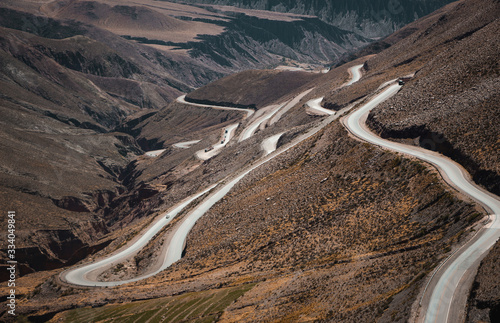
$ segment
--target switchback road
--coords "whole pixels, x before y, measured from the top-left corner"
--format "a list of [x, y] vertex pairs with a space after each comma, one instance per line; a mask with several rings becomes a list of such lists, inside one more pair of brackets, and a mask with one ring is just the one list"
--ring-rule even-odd
[[[81, 265], [63, 272], [60, 276], [63, 281], [76, 285], [94, 287], [115, 286], [140, 280], [153, 276], [165, 269], [175, 262], [181, 259], [188, 234], [198, 219], [202, 216], [216, 203], [222, 198], [245, 176], [252, 171], [317, 133], [327, 125], [337, 119], [342, 113], [350, 110], [352, 105], [342, 110], [337, 114], [329, 116], [303, 134], [299, 136], [289, 143], [271, 152], [276, 147], [270, 147], [266, 144], [267, 150], [265, 156], [252, 165], [223, 180], [218, 184], [211, 187], [186, 199], [162, 215], [133, 241], [119, 251], [93, 263]], [[208, 193], [209, 194], [180, 221], [173, 227], [166, 254], [160, 259], [161, 265], [147, 274], [130, 279], [117, 281], [98, 281], [97, 276], [104, 271], [130, 258], [146, 246], [148, 242], [166, 226], [171, 220], [196, 199]], [[277, 134], [275, 138], [270, 139], [272, 145], [277, 138]], [[308, 91], [298, 94], [302, 98]], [[294, 99], [290, 102], [299, 102]]]

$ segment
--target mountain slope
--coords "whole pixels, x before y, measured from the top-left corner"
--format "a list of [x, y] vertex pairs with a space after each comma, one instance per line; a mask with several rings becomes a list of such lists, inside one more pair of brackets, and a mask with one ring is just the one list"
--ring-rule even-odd
[[[113, 220], [106, 216], [106, 206], [115, 198], [129, 190], [121, 181], [121, 175], [131, 161], [143, 152], [132, 136], [113, 131], [128, 115], [153, 113], [194, 85], [198, 85], [219, 74], [187, 58], [168, 54], [130, 42], [101, 29], [75, 22], [56, 20], [6, 8], [0, 8], [0, 91], [2, 167], [0, 173], [1, 178], [2, 206], [20, 212], [17, 246], [21, 273], [51, 269], [73, 263], [108, 244], [111, 240], [107, 235]], [[138, 187], [136, 195], [147, 190]]]
[[262, 108], [275, 102], [280, 99], [285, 100], [283, 97], [289, 96], [289, 92], [295, 92], [302, 87], [305, 89], [307, 83], [319, 78], [320, 74], [297, 71], [261, 70], [251, 70], [240, 73], [231, 75], [211, 83], [186, 95], [186, 100], [190, 102], [209, 104], [214, 104], [224, 106], [235, 106], [255, 109]]
[[343, 30], [326, 23], [314, 17], [282, 14], [267, 16], [257, 16], [250, 12], [221, 12], [217, 13], [191, 6], [145, 0], [138, 2], [123, 2], [119, 5], [105, 0], [98, 1], [65, 1], [51, 2], [43, 6], [41, 11], [52, 17], [60, 19], [71, 19], [100, 27], [131, 40], [169, 52], [187, 54], [191, 57], [203, 62], [212, 68], [227, 74], [251, 68], [262, 68], [279, 64], [283, 57], [303, 63], [325, 64], [334, 60], [349, 51], [367, 44], [369, 40], [353, 32]]

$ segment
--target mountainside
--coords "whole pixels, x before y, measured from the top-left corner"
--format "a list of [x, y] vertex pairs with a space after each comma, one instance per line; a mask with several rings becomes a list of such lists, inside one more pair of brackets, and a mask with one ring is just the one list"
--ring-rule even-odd
[[[418, 159], [359, 140], [345, 118], [403, 80], [401, 90], [369, 113], [366, 126], [387, 139], [441, 152], [464, 166], [483, 190], [498, 194], [500, 122], [499, 118], [498, 79], [500, 2], [493, 0], [459, 0], [429, 14], [372, 45], [378, 55], [369, 48], [349, 56], [357, 59], [324, 71], [250, 70], [230, 75], [191, 91], [210, 79], [250, 65], [251, 58], [269, 56], [273, 69], [286, 55], [272, 54], [270, 44], [279, 42], [305, 57], [317, 49], [298, 50], [310, 30], [324, 26], [314, 37], [337, 39], [337, 30], [314, 18], [277, 13], [280, 19], [267, 19], [264, 12], [228, 13], [231, 9], [198, 7], [162, 2], [153, 11], [186, 10], [164, 21], [166, 28], [179, 28], [189, 21], [218, 24], [228, 29], [182, 42], [113, 34], [108, 28], [122, 24], [110, 0], [93, 3], [96, 17], [87, 15], [89, 24], [26, 15], [30, 24], [16, 24], [19, 11], [5, 11], [0, 37], [0, 79], [2, 119], [1, 141], [2, 161], [0, 202], [18, 213], [19, 265], [17, 310], [24, 320], [57, 322], [116, 321], [173, 321], [270, 322], [278, 321], [365, 322], [407, 322], [421, 319], [427, 309], [419, 304], [427, 283], [439, 265], [479, 231], [485, 222], [485, 207], [450, 186], [434, 167]], [[469, 297], [468, 320], [494, 320], [498, 317], [497, 276], [498, 244], [483, 261]], [[156, 223], [164, 223], [139, 250], [122, 259], [111, 261], [84, 277], [89, 285], [77, 280], [73, 264], [99, 263], [147, 236]], [[180, 256], [165, 269], [148, 278], [116, 286], [96, 287], [155, 272], [178, 246]], [[74, 1], [46, 12], [60, 12], [84, 2]], [[231, 24], [245, 26], [245, 34], [231, 31]], [[138, 7], [126, 12], [142, 20]], [[114, 17], [107, 26], [100, 13]], [[161, 28], [152, 21], [144, 30]], [[297, 68], [308, 60], [297, 56]], [[319, 55], [309, 62], [322, 66]], [[2, 311], [1, 320], [14, 320]], [[193, 226], [182, 236], [184, 225]], [[191, 90], [184, 99], [175, 97]]]
[[497, 322], [500, 318], [500, 277], [497, 275], [500, 268], [500, 242], [497, 243], [481, 263], [478, 272], [471, 289], [470, 296], [467, 306], [467, 318], [466, 322]]
[[[438, 9], [451, 1], [447, 0], [426, 0], [412, 1], [408, 0], [394, 1], [378, 1], [358, 0], [354, 1], [338, 0], [304, 1], [260, 0], [220, 0], [215, 2], [218, 5], [226, 5], [252, 9], [275, 11], [316, 16], [324, 21], [342, 29], [356, 32], [366, 37], [375, 38], [386, 36], [405, 25]], [[181, 2], [212, 5], [214, 1], [206, 0], [184, 0]], [[218, 6], [213, 6], [216, 10], [221, 8]]]
[[[281, 62], [281, 56], [271, 55], [265, 50], [232, 56], [229, 51], [214, 56], [230, 60], [230, 65], [216, 63], [211, 55], [220, 50], [221, 38], [214, 39], [217, 46], [202, 45], [193, 59], [182, 52], [161, 50], [126, 39], [116, 32], [143, 36], [150, 32], [157, 36], [162, 30], [179, 31], [170, 41], [189, 41], [208, 26], [215, 26], [215, 35], [223, 29], [217, 24], [182, 20], [142, 6], [120, 6], [97, 2], [69, 1], [51, 2], [39, 8], [32, 6], [30, 0], [17, 3], [6, 2], [0, 10], [1, 99], [2, 119], [2, 151], [16, 150], [16, 155], [2, 155], [2, 199], [6, 205], [23, 205], [18, 244], [22, 273], [50, 269], [74, 262], [110, 242], [109, 228], [121, 220], [127, 222], [150, 213], [146, 210], [135, 211], [129, 218], [118, 212], [128, 212], [143, 200], [163, 189], [149, 187], [141, 182], [142, 177], [130, 171], [136, 166], [129, 164], [146, 149], [162, 145], [172, 139], [165, 133], [162, 141], [157, 139], [158, 129], [153, 126], [138, 132], [122, 124], [129, 117], [135, 122], [150, 117], [181, 94], [237, 69], [247, 67], [249, 61], [256, 65]], [[227, 114], [214, 121], [206, 114], [207, 125], [201, 122], [200, 129], [213, 128], [213, 139], [218, 126], [231, 118]], [[244, 38], [228, 42], [239, 48], [249, 36], [240, 36], [241, 30], [234, 29], [231, 35]], [[273, 24], [270, 20], [248, 18], [241, 26], [251, 25], [248, 21]], [[205, 11], [189, 7], [190, 15], [206, 17]], [[80, 251], [73, 254], [63, 250], [63, 244], [71, 244]], [[256, 39], [247, 48], [261, 48]], [[340, 39], [335, 34], [329, 38], [330, 44]], [[293, 38], [287, 43], [292, 47], [298, 38]], [[39, 217], [38, 209], [43, 209], [46, 215]], [[233, 22], [226, 27], [230, 29], [239, 23]], [[260, 63], [260, 55], [269, 56]], [[240, 19], [224, 17], [230, 22]], [[282, 31], [278, 38], [286, 39]], [[199, 58], [207, 54], [208, 61]], [[321, 33], [328, 35], [329, 27]], [[43, 16], [44, 11], [54, 18]], [[223, 21], [212, 17], [211, 21]], [[322, 56], [326, 61], [332, 57]], [[124, 131], [138, 137], [133, 138]]]
[[177, 5], [170, 2], [160, 2], [149, 0], [134, 2], [124, 1], [119, 5], [111, 1], [102, 0], [98, 1], [58, 1], [42, 6], [42, 11], [52, 17], [60, 19], [69, 19], [91, 24], [110, 31], [127, 39], [136, 41], [165, 51], [182, 53], [203, 62], [212, 68], [228, 74], [251, 68], [261, 68], [278, 65], [284, 58], [303, 63], [312, 63], [319, 65], [331, 62], [347, 52], [367, 44], [369, 40], [355, 33], [343, 30], [326, 23], [315, 17], [283, 14], [279, 15], [256, 15], [248, 11], [239, 12], [223, 11], [216, 13], [204, 9], [186, 5]]
[[104, 208], [112, 200], [128, 190], [120, 178], [130, 162], [143, 152], [132, 136], [113, 131], [126, 117], [137, 113], [150, 115], [193, 86], [199, 85], [221, 74], [211, 70], [186, 57], [162, 52], [127, 41], [109, 32], [76, 22], [56, 20], [6, 8], [0, 8], [0, 90], [2, 153], [1, 163], [2, 191], [2, 206], [16, 208], [24, 215], [19, 220], [18, 241], [18, 258], [23, 273], [54, 268], [73, 263], [109, 243], [108, 230], [111, 221]]

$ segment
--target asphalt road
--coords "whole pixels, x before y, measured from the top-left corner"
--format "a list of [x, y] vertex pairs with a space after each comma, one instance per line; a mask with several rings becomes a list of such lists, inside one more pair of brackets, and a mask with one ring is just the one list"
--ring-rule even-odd
[[190, 148], [191, 146], [201, 141], [202, 140], [194, 140], [192, 141], [181, 142], [174, 144], [173, 143], [173, 147], [179, 148], [186, 149]]
[[211, 149], [208, 151], [203, 150], [197, 151], [195, 155], [200, 159], [203, 160], [207, 160], [220, 153], [221, 149], [224, 148], [233, 137], [240, 123], [236, 123], [231, 125], [224, 129], [224, 133], [216, 144], [212, 145]]
[[474, 240], [473, 242], [458, 251], [454, 257], [450, 258], [449, 263], [444, 265], [435, 276], [436, 281], [427, 292], [430, 296], [424, 305], [426, 309], [424, 322], [455, 322], [456, 316], [451, 317], [449, 313], [463, 312], [463, 308], [458, 308], [454, 301], [457, 297], [456, 292], [465, 274], [474, 269], [478, 262], [494, 244], [500, 236], [500, 215], [500, 201], [498, 197], [482, 189], [472, 182], [467, 172], [458, 164], [450, 159], [435, 152], [386, 140], [375, 135], [366, 128], [365, 123], [368, 112], [379, 104], [397, 93], [400, 89], [400, 85], [391, 85], [386, 89], [362, 107], [347, 117], [344, 123], [351, 133], [363, 140], [388, 149], [416, 157], [432, 164], [439, 170], [445, 180], [452, 186], [489, 209], [491, 213], [491, 220]]
[[351, 68], [349, 70], [352, 75], [351, 80], [345, 84], [345, 86], [349, 86], [357, 82], [361, 79], [361, 69], [363, 68], [363, 64], [354, 66]]
[[[323, 115], [332, 115], [336, 112], [322, 107], [321, 103], [324, 97], [314, 99], [310, 100], [306, 103], [309, 107], [310, 108], [318, 113], [318, 114]], [[363, 64], [359, 65], [357, 65], [352, 67], [348, 70], [351, 75], [351, 79], [345, 84], [341, 87], [348, 86], [349, 86], [359, 81], [362, 75], [361, 72], [362, 67], [363, 69]]]
[[279, 134], [274, 135], [263, 140], [261, 144], [262, 149], [264, 152], [264, 156], [265, 156], [271, 153], [276, 150], [277, 146], [277, 144], [283, 133], [279, 133]]

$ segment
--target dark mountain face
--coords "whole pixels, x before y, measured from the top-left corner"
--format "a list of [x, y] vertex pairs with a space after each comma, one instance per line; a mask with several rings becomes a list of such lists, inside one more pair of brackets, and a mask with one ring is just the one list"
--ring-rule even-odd
[[218, 1], [206, 0], [183, 0], [182, 2], [205, 4], [229, 5], [244, 8], [275, 11], [318, 16], [321, 20], [343, 29], [356, 32], [366, 37], [380, 37], [385, 36], [408, 23], [433, 11], [452, 1], [448, 0], [420, 0], [416, 1], [408, 0], [380, 0], [376, 1], [366, 0], [357, 0], [353, 1], [345, 0], [321, 0], [309, 1], [301, 0], [297, 1], [285, 0], [222, 0]]
[[280, 56], [300, 62], [313, 63], [328, 63], [334, 61], [347, 52], [367, 44], [369, 40], [352, 32], [345, 31], [324, 22], [317, 18], [304, 18], [292, 21], [283, 21], [263, 19], [243, 14], [237, 14], [227, 22], [216, 22], [225, 27], [225, 31], [219, 35], [201, 35], [197, 37], [200, 41], [183, 43], [169, 43], [145, 39], [136, 39], [144, 43], [156, 43], [175, 46], [182, 49], [187, 49], [193, 58], [212, 61], [214, 65], [219, 65], [225, 68], [237, 70], [275, 65], [280, 62]]

